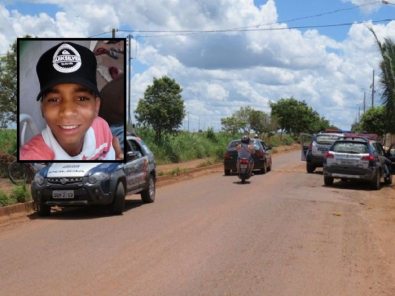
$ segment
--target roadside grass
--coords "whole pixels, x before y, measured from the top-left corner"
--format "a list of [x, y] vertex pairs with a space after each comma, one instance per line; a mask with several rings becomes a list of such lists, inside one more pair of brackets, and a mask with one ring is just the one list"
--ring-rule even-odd
[[8, 196], [4, 191], [0, 191], [0, 207], [6, 206], [18, 203], [22, 203], [27, 202], [32, 200], [31, 195], [28, 189], [26, 184], [22, 184], [24, 185], [15, 186], [10, 194]]
[[[223, 160], [226, 149], [230, 141], [241, 138], [242, 134], [231, 134], [223, 132], [215, 132], [210, 127], [207, 131], [201, 132], [190, 132], [182, 131], [176, 134], [164, 134], [161, 143], [157, 143], [155, 140], [155, 134], [153, 130], [145, 127], [146, 128], [136, 128], [136, 134], [147, 143], [148, 146], [155, 156], [156, 161], [159, 165], [164, 164], [185, 162], [190, 160], [211, 157], [214, 163], [222, 162]], [[281, 136], [277, 134], [268, 138], [264, 138], [265, 143], [274, 147], [294, 144], [296, 142], [290, 135], [284, 134]], [[277, 153], [274, 148], [271, 153]]]
[[0, 129], [0, 151], [16, 156], [17, 154], [17, 132], [16, 130], [8, 129]]

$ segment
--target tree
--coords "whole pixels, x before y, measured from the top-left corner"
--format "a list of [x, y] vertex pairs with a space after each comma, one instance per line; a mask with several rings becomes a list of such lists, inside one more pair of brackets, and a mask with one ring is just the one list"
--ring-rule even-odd
[[377, 107], [373, 107], [367, 110], [362, 116], [360, 120], [360, 127], [359, 131], [361, 132], [364, 131], [382, 136], [386, 133], [386, 127], [385, 118], [386, 116], [385, 111], [385, 107], [383, 106], [379, 106]]
[[380, 63], [380, 68], [381, 72], [380, 79], [380, 84], [383, 88], [382, 101], [385, 107], [385, 112], [386, 132], [395, 133], [395, 42], [389, 38], [385, 38], [383, 44], [378, 40], [377, 36], [372, 28], [368, 28], [374, 36], [382, 57], [382, 61]]
[[243, 123], [242, 123], [237, 119], [235, 115], [232, 115], [232, 116], [224, 118], [221, 119], [221, 125], [223, 126], [222, 129], [226, 132], [233, 134], [233, 135], [237, 133], [238, 131], [243, 129]]
[[16, 41], [10, 46], [10, 50], [4, 56], [0, 57], [0, 127], [6, 127], [9, 123], [16, 122], [17, 116], [17, 51], [17, 46]]
[[249, 121], [250, 121], [250, 126], [256, 133], [260, 134], [264, 133], [269, 132], [271, 131], [270, 124], [270, 116], [266, 113], [262, 111], [256, 110], [252, 110]]
[[173, 133], [181, 126], [186, 113], [185, 110], [184, 102], [181, 96], [182, 89], [176, 81], [164, 75], [161, 79], [154, 78], [153, 85], [148, 86], [144, 94], [144, 99], [140, 99], [136, 110], [135, 111], [136, 115], [135, 115], [137, 122], [143, 125], [151, 126], [155, 132], [155, 141], [160, 142], [164, 132]]
[[317, 112], [310, 107], [303, 101], [299, 101], [292, 97], [290, 98], [283, 98], [276, 102], [270, 102], [271, 112], [271, 116], [277, 119], [279, 126], [281, 130], [296, 135], [302, 132], [306, 132], [313, 133], [318, 131], [317, 129], [322, 127], [319, 123], [321, 119]]

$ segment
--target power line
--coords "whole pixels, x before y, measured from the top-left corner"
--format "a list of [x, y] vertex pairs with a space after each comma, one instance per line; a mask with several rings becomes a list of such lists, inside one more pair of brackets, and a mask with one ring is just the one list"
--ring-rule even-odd
[[110, 32], [105, 32], [98, 34], [90, 36], [87, 37], [90, 38], [91, 38], [103, 35], [112, 33], [112, 31], [108, 31]]
[[178, 36], [191, 35], [213, 33], [219, 33], [242, 32], [248, 32], [271, 31], [287, 30], [298, 29], [303, 29], [322, 28], [335, 27], [350, 26], [356, 24], [362, 24], [370, 22], [375, 23], [380, 23], [394, 21], [395, 19], [386, 19], [382, 20], [364, 21], [357, 22], [319, 25], [296, 26], [290, 27], [255, 28], [251, 29], [230, 29], [208, 30], [156, 30], [145, 31], [127, 30], [118, 30], [123, 32], [144, 33], [167, 33], [169, 34], [153, 35], [139, 35], [139, 37], [149, 38], [152, 37], [159, 37]]
[[256, 28], [260, 26], [267, 25], [272, 25], [282, 23], [288, 23], [300, 20], [318, 17], [326, 15], [328, 15], [336, 13], [343, 11], [347, 11], [351, 10], [370, 5], [375, 5], [373, 4], [381, 3], [381, 1], [375, 1], [373, 2], [346, 8], [336, 10], [322, 13], [313, 15], [296, 18], [288, 20], [271, 23], [265, 23], [252, 26], [243, 27], [237, 28], [233, 28], [236, 30], [252, 28]]

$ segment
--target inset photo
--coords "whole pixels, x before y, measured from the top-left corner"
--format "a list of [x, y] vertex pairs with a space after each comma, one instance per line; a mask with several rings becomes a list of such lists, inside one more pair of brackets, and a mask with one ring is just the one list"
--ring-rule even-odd
[[126, 96], [125, 53], [126, 39], [56, 39], [22, 38], [17, 41], [18, 55], [18, 161], [123, 161], [126, 124], [125, 115]]

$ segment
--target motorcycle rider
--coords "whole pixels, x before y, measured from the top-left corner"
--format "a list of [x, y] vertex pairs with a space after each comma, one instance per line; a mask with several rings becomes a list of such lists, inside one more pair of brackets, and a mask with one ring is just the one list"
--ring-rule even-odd
[[254, 149], [252, 145], [250, 145], [250, 139], [248, 135], [244, 135], [241, 140], [241, 143], [236, 147], [238, 152], [237, 166], [237, 170], [239, 173], [240, 161], [243, 157], [244, 158], [248, 159], [250, 163], [249, 168], [249, 174], [253, 175], [252, 174], [253, 169], [254, 165], [254, 161], [252, 156], [254, 153]]

